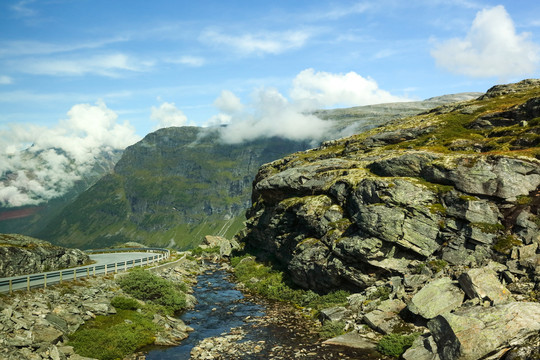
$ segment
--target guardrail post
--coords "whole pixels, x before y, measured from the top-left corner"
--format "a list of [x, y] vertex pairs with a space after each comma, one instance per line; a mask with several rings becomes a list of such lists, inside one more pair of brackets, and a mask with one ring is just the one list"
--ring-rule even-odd
[[124, 271], [127, 271], [127, 260], [125, 260], [124, 267]]
[[74, 276], [73, 279], [76, 280], [76, 270], [75, 268], [73, 272]]
[[9, 283], [9, 293], [12, 294], [13, 292], [12, 284], [12, 280], [10, 278]]
[[107, 275], [107, 264], [105, 264], [105, 275]]
[[59, 283], [62, 283], [62, 271], [60, 271], [59, 275], [60, 275], [59, 279]]
[[115, 275], [118, 271], [117, 266], [117, 263], [113, 264], [115, 265], [115, 271], [114, 269]]
[[94, 265], [93, 270], [93, 275], [95, 278], [96, 274], [96, 268]]
[[44, 289], [48, 288], [47, 287], [47, 275], [45, 272], [44, 277]]
[[28, 274], [27, 279], [27, 291], [31, 290], [30, 289], [30, 277]]
[[90, 276], [90, 270], [91, 269], [87, 268], [87, 278], [91, 277]]

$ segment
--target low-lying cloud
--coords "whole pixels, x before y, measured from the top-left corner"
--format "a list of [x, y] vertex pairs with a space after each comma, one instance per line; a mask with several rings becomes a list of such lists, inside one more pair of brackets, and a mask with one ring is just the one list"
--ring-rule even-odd
[[79, 104], [72, 107], [67, 114], [67, 119], [60, 121], [57, 126], [50, 128], [32, 125], [12, 124], [0, 131], [0, 206], [9, 207], [36, 205], [62, 195], [72, 189], [76, 181], [90, 171], [103, 153], [124, 148], [140, 139], [133, 128], [128, 122], [118, 123], [117, 114], [101, 102], [94, 104]]
[[167, 127], [178, 126], [182, 126], [186, 125], [188, 119], [184, 113], [176, 107], [174, 103], [163, 102], [159, 108], [152, 107], [150, 119], [158, 124], [154, 128], [154, 130]]
[[437, 43], [431, 53], [439, 66], [455, 73], [475, 77], [493, 77], [504, 78], [512, 76], [526, 76], [534, 73], [540, 61], [540, 46], [530, 40], [528, 32], [517, 34], [513, 21], [503, 6], [498, 6], [482, 10], [478, 12], [465, 38], [456, 38]]
[[365, 78], [354, 72], [350, 72], [346, 74], [334, 74], [326, 72], [316, 72], [312, 69], [307, 69], [299, 73], [293, 80], [289, 95], [289, 99], [274, 88], [264, 88], [255, 90], [252, 95], [252, 101], [248, 104], [242, 104], [239, 98], [230, 91], [223, 91], [214, 104], [221, 112], [210, 120], [209, 125], [228, 125], [221, 129], [223, 142], [232, 143], [237, 143], [258, 138], [277, 136], [294, 140], [311, 140], [316, 142], [328, 136], [328, 132], [332, 127], [331, 122], [323, 120], [311, 114], [315, 110], [332, 107], [360, 106], [369, 104], [404, 101], [408, 99], [392, 95], [387, 91], [380, 89], [378, 85], [373, 79]]

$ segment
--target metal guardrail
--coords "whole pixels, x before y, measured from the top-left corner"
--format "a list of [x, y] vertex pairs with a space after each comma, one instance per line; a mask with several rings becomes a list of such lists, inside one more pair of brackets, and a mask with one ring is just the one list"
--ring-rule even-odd
[[[150, 265], [154, 263], [162, 261], [170, 257], [170, 252], [168, 249], [156, 248], [129, 248], [130, 251], [144, 251], [156, 254], [139, 259], [122, 261], [103, 265], [90, 265], [74, 268], [35, 274], [31, 274], [5, 278], [0, 278], [0, 293], [11, 293], [16, 290], [29, 290], [35, 288], [47, 288], [47, 286], [77, 279], [87, 277], [103, 274], [117, 273], [120, 271], [126, 271], [132, 267]], [[101, 249], [97, 250], [86, 251], [92, 253], [127, 252], [122, 249]]]

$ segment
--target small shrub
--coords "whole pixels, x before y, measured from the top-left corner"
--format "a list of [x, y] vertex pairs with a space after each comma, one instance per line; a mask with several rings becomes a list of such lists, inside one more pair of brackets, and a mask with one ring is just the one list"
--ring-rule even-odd
[[199, 256], [205, 254], [220, 254], [220, 248], [219, 246], [215, 246], [215, 247], [206, 248], [198, 247], [190, 250], [192, 256]]
[[139, 303], [135, 299], [122, 296], [117, 296], [112, 299], [111, 300], [111, 305], [117, 309], [128, 310], [136, 310], [141, 307]]
[[419, 335], [418, 333], [408, 334], [408, 335], [392, 333], [383, 336], [377, 345], [377, 351], [385, 355], [396, 357], [396, 358], [400, 356], [411, 346], [414, 341]]
[[146, 301], [150, 301], [156, 304], [164, 306], [169, 312], [173, 313], [182, 310], [186, 305], [185, 294], [178, 288], [183, 285], [173, 283], [140, 268], [136, 268], [128, 273], [117, 281], [121, 288], [127, 293], [140, 300]]
[[139, 314], [138, 312], [129, 310], [118, 310], [117, 315], [99, 316], [83, 325], [80, 329], [70, 335], [69, 345], [74, 347], [75, 351], [79, 354], [83, 356], [95, 358], [102, 360], [110, 360], [121, 359], [141, 348], [154, 342], [154, 334], [157, 330], [156, 324], [152, 324], [151, 315]]
[[322, 339], [327, 339], [335, 337], [344, 334], [345, 322], [343, 321], [326, 321], [322, 326], [319, 331], [319, 337]]

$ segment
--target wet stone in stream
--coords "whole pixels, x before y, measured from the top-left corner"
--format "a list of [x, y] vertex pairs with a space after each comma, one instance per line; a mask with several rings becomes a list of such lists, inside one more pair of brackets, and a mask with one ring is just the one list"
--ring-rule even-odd
[[380, 358], [376, 355], [357, 350], [321, 344], [315, 329], [315, 324], [287, 305], [276, 302], [270, 302], [243, 294], [235, 288], [235, 284], [228, 281], [229, 273], [219, 270], [199, 275], [194, 294], [198, 301], [195, 308], [180, 316], [195, 331], [177, 347], [153, 349], [146, 356], [146, 360], [178, 360], [241, 359], [245, 360], [256, 359], [361, 359], [372, 360]]

